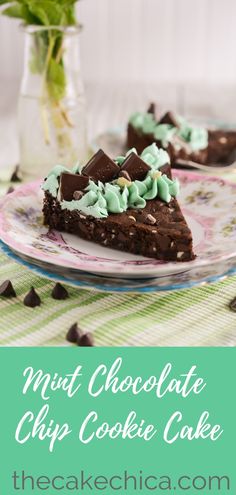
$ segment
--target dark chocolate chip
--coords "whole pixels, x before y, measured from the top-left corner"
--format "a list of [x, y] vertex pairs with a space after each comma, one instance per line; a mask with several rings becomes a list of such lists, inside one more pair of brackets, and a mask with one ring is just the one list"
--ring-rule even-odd
[[66, 340], [71, 343], [78, 343], [78, 341], [80, 337], [80, 331], [77, 324], [78, 323], [74, 323], [69, 329], [66, 335]]
[[87, 176], [91, 177], [95, 181], [100, 181], [103, 183], [109, 182], [116, 178], [119, 174], [120, 168], [113, 160], [100, 149], [90, 160], [84, 168], [83, 167], [82, 173]]
[[22, 179], [20, 173], [20, 166], [18, 165], [16, 165], [15, 170], [14, 170], [10, 180], [12, 182], [21, 182]]
[[130, 176], [126, 170], [121, 170], [119, 174], [119, 177], [122, 177], [131, 182], [131, 180]]
[[60, 189], [61, 199], [67, 201], [71, 201], [73, 200], [73, 196], [75, 191], [82, 191], [88, 186], [89, 182], [89, 178], [85, 176], [81, 175], [64, 172], [64, 173], [61, 174], [60, 181]]
[[179, 128], [180, 126], [179, 122], [178, 121], [175, 117], [173, 113], [172, 112], [168, 112], [160, 119], [159, 124], [168, 124], [175, 127]]
[[10, 193], [14, 192], [15, 189], [11, 186], [10, 185], [9, 189], [8, 189], [6, 194], [10, 194]]
[[75, 191], [73, 194], [73, 199], [76, 200], [80, 200], [83, 196], [83, 192], [81, 191]]
[[156, 111], [156, 104], [152, 102], [148, 108], [147, 113], [153, 114], [155, 117]]
[[229, 307], [233, 312], [236, 312], [236, 297], [230, 302]]
[[25, 297], [23, 302], [25, 306], [33, 308], [40, 305], [41, 304], [41, 300], [37, 293], [36, 292], [33, 286], [31, 289]]
[[68, 292], [60, 283], [56, 283], [52, 291], [52, 298], [58, 300], [64, 300], [68, 298], [69, 296]]
[[5, 280], [0, 286], [0, 296], [2, 296], [8, 298], [12, 297], [16, 297], [16, 293], [10, 280]]
[[123, 163], [121, 169], [121, 171], [126, 171], [129, 175], [132, 181], [137, 180], [143, 180], [146, 176], [149, 171], [150, 171], [150, 167], [135, 153], [133, 152], [128, 155], [128, 156]]
[[170, 164], [167, 164], [163, 165], [162, 168], [161, 166], [159, 170], [164, 176], [164, 174], [167, 175], [168, 178], [172, 179], [171, 166]]
[[78, 344], [78, 346], [85, 347], [87, 347], [94, 346], [94, 342], [91, 333], [86, 333], [79, 337], [79, 338], [77, 342]]

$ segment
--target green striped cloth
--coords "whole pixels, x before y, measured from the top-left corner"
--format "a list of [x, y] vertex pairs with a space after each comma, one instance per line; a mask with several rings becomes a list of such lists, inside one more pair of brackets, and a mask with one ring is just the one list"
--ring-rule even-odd
[[[66, 332], [73, 323], [77, 322], [84, 332], [94, 332], [95, 346], [223, 346], [236, 345], [236, 314], [229, 310], [229, 303], [236, 295], [236, 277], [208, 286], [169, 293], [145, 294], [119, 294], [99, 293], [93, 290], [81, 290], [68, 287], [69, 299], [62, 301], [56, 301], [52, 299], [51, 294], [53, 283], [33, 274], [26, 268], [19, 265], [0, 253], [0, 283], [7, 279], [11, 280], [17, 292], [17, 298], [10, 299], [0, 298], [0, 346], [60, 346], [69, 345], [65, 339]], [[42, 306], [33, 309], [23, 306], [23, 299], [31, 286], [35, 287], [42, 300]], [[7, 188], [3, 186], [0, 193], [4, 194]]]

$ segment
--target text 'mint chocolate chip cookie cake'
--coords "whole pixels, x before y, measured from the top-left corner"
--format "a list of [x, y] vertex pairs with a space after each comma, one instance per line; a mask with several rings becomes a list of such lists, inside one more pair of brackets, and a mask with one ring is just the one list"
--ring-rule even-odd
[[179, 191], [179, 181], [172, 178], [169, 154], [165, 150], [159, 149], [155, 143], [145, 148], [139, 157], [135, 148], [128, 151], [127, 156], [120, 156], [113, 160], [100, 149], [83, 168], [76, 167], [72, 172], [62, 166], [58, 165], [49, 173], [42, 186], [45, 194], [43, 210], [44, 216], [44, 223], [53, 229], [70, 233], [92, 242], [115, 249], [165, 261], [191, 261], [194, 257], [192, 242], [192, 235], [176, 198]]

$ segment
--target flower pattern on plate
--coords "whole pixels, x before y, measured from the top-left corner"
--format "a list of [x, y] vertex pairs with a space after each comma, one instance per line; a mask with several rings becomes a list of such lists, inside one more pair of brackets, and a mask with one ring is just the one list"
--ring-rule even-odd
[[236, 186], [219, 178], [187, 171], [174, 171], [174, 175], [178, 177], [181, 183], [181, 192], [179, 200], [193, 233], [195, 251], [197, 255], [196, 260], [186, 263], [163, 263], [157, 260], [140, 257], [119, 252], [88, 242], [71, 235], [48, 230], [43, 224], [42, 207], [43, 195], [40, 189], [40, 181], [22, 186], [10, 195], [4, 197], [0, 203], [0, 239], [22, 257], [29, 257], [36, 264], [41, 262], [50, 264], [55, 267], [76, 271], [81, 270], [106, 276], [116, 277], [143, 278], [147, 277], [151, 278], [170, 275], [192, 269], [196, 270], [204, 266], [213, 265], [228, 259], [236, 257]]

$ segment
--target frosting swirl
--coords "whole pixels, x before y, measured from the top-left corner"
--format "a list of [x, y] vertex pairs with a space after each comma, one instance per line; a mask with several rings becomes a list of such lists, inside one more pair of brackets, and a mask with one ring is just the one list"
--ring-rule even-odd
[[130, 121], [129, 122], [137, 129], [142, 130], [145, 134], [152, 133], [156, 127], [156, 123], [154, 115], [150, 113], [146, 113], [136, 112], [130, 117]]
[[[207, 148], [208, 144], [208, 130], [202, 127], [192, 125], [182, 117], [176, 115], [176, 119], [179, 124], [179, 128], [169, 124], [158, 124], [152, 114], [137, 112], [130, 117], [129, 122], [134, 128], [146, 134], [150, 133], [154, 135], [155, 139], [159, 140], [164, 148], [168, 147], [168, 143], [172, 143], [175, 147], [175, 142], [176, 138], [179, 138], [189, 145], [193, 152]], [[179, 142], [177, 142], [176, 147], [179, 148]]]
[[117, 183], [109, 183], [97, 185], [91, 180], [83, 197], [79, 200], [65, 201], [60, 202], [62, 209], [77, 210], [87, 215], [91, 215], [96, 218], [105, 218], [111, 213], [121, 213], [130, 208], [144, 208], [148, 200], [159, 198], [164, 202], [169, 203], [172, 197], [176, 197], [179, 191], [179, 183], [177, 179], [171, 180], [165, 174], [158, 177], [152, 176], [151, 171], [147, 176], [144, 181], [135, 181], [128, 187], [121, 188]]
[[[140, 156], [145, 163], [147, 163], [152, 170], [157, 170], [164, 165], [170, 163], [170, 159], [169, 155], [166, 151], [161, 148], [159, 149], [155, 143], [153, 143], [153, 144], [145, 148]], [[119, 156], [114, 160], [120, 165], [122, 165], [126, 158], [133, 152], [137, 154], [137, 151], [134, 147], [127, 152], [125, 156]]]
[[[86, 215], [90, 215], [96, 218], [105, 218], [111, 213], [121, 213], [130, 208], [144, 208], [148, 200], [158, 198], [167, 203], [179, 193], [179, 183], [177, 179], [171, 180], [165, 174], [163, 175], [157, 170], [162, 166], [170, 162], [169, 157], [166, 151], [158, 148], [155, 143], [145, 149], [140, 157], [150, 166], [150, 170], [143, 181], [136, 180], [127, 184], [120, 185], [119, 180], [115, 180], [111, 183], [106, 183], [98, 182], [97, 184], [91, 179], [81, 199], [69, 201], [61, 201], [61, 208], [71, 211], [77, 210]], [[58, 194], [60, 173], [66, 171], [71, 172], [64, 167], [57, 165], [50, 173], [42, 186], [42, 189], [50, 192], [52, 196], [56, 198]], [[125, 157], [118, 157], [122, 164], [122, 158], [124, 162]], [[135, 151], [131, 149], [126, 156], [130, 153]]]

